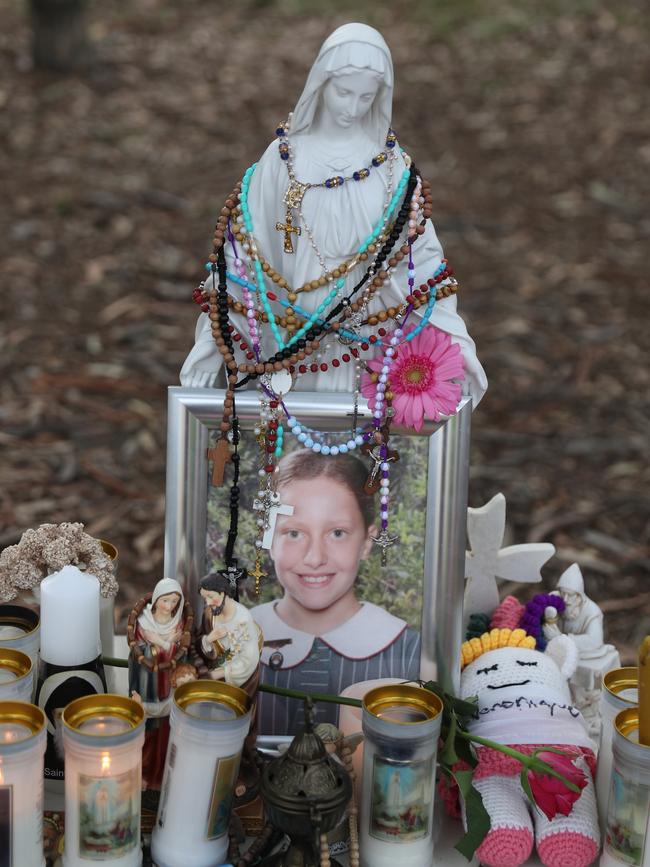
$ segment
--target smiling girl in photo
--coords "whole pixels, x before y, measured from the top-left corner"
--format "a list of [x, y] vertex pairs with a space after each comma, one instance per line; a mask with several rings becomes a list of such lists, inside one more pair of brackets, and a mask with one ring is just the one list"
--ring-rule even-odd
[[[367, 559], [377, 528], [374, 523], [374, 498], [363, 491], [368, 472], [364, 464], [350, 453], [324, 457], [306, 449], [289, 454], [280, 462], [278, 486], [282, 504], [294, 506], [293, 516], [278, 515], [271, 552], [278, 581], [285, 592], [281, 599], [254, 607], [251, 613], [263, 632], [266, 645], [262, 653], [262, 683], [309, 692], [340, 694], [349, 685], [370, 679], [396, 677], [406, 679], [419, 677], [420, 636], [403, 621], [375, 604], [358, 599], [355, 588], [360, 561]], [[260, 733], [265, 734], [293, 734], [303, 727], [303, 706], [298, 700], [260, 693]], [[338, 706], [331, 704], [316, 704], [317, 722], [337, 722]]]

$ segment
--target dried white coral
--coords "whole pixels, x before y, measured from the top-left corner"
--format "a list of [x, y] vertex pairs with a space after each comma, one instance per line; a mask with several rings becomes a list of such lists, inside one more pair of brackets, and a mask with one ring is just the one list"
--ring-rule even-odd
[[116, 596], [118, 586], [114, 573], [113, 560], [104, 552], [100, 542], [84, 532], [84, 524], [66, 522], [59, 525], [47, 524], [26, 531], [17, 545], [7, 547], [0, 554], [0, 601], [6, 602], [15, 598], [20, 591], [34, 588], [48, 575], [61, 570], [66, 565], [72, 564], [97, 577], [99, 581], [101, 595], [108, 598]]

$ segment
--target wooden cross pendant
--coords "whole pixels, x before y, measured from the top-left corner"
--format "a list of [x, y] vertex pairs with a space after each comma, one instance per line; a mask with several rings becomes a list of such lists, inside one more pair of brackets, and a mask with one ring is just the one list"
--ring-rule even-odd
[[292, 243], [291, 234], [301, 235], [301, 228], [293, 226], [293, 220], [290, 207], [287, 211], [285, 224], [280, 221], [276, 222], [276, 231], [284, 231], [284, 252], [291, 254], [295, 252]]
[[218, 487], [222, 485], [224, 480], [225, 464], [231, 460], [230, 444], [225, 437], [220, 437], [217, 441], [214, 447], [207, 450], [207, 459], [213, 462], [212, 478], [211, 481], [212, 486]]

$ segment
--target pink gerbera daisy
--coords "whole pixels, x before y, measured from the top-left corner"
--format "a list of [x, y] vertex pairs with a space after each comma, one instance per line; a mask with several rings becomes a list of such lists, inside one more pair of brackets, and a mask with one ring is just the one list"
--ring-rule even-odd
[[[401, 344], [390, 368], [389, 383], [393, 396], [394, 424], [420, 431], [426, 418], [437, 422], [442, 415], [449, 415], [455, 412], [461, 393], [460, 383], [464, 375], [463, 357], [459, 345], [452, 343], [450, 335], [431, 325], [426, 325], [413, 340]], [[371, 410], [375, 407], [376, 385], [369, 373], [364, 373], [361, 380], [361, 392], [368, 400]], [[371, 372], [378, 373], [382, 370], [383, 354], [366, 365]], [[388, 334], [384, 339], [384, 344], [388, 346], [392, 335]], [[414, 329], [404, 329], [404, 337]]]

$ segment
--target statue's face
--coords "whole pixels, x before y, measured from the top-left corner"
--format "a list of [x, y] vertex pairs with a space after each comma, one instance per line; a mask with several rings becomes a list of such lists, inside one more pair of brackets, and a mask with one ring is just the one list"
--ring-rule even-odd
[[324, 119], [342, 129], [348, 129], [363, 118], [370, 109], [379, 88], [380, 81], [376, 75], [368, 71], [359, 71], [330, 78], [325, 85], [322, 94], [322, 110]]
[[223, 602], [225, 594], [223, 592], [204, 590], [206, 589], [201, 589], [200, 594], [203, 598], [207, 606], [214, 608], [219, 608]]
[[582, 596], [576, 592], [562, 590], [561, 595], [564, 600], [566, 605], [565, 612], [566, 616], [570, 619], [574, 619], [581, 611], [583, 600]]
[[160, 612], [163, 616], [167, 616], [171, 615], [178, 604], [180, 600], [180, 594], [173, 592], [161, 596], [157, 599], [154, 608], [154, 614]]

